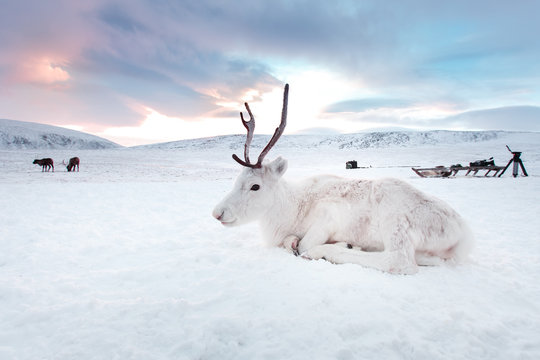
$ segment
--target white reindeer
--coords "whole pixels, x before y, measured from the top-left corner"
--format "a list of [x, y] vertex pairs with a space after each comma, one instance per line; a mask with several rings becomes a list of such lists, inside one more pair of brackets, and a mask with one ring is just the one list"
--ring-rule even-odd
[[288, 83], [285, 87], [281, 123], [254, 165], [249, 161], [249, 148], [254, 133], [255, 121], [247, 102], [245, 106], [251, 118], [246, 122], [240, 112], [242, 122], [247, 130], [243, 161], [233, 154], [233, 158], [245, 168], [238, 177], [232, 191], [213, 209], [213, 216], [225, 226], [234, 226], [256, 220], [260, 222], [265, 240], [271, 245], [283, 247], [308, 259], [323, 259], [335, 263], [352, 263], [392, 273], [411, 274], [418, 272], [418, 265], [438, 265], [446, 261], [459, 262], [467, 256], [472, 244], [472, 234], [462, 218], [446, 203], [423, 193], [403, 181], [396, 179], [366, 180], [348, 179], [326, 175], [313, 177], [297, 183], [290, 183], [282, 178], [287, 168], [287, 161], [279, 157], [273, 161], [263, 163], [263, 159], [282, 134], [286, 125], [288, 90]]

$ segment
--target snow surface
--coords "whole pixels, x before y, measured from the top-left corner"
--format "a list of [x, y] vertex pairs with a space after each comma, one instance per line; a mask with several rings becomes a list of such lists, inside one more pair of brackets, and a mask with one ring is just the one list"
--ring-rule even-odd
[[[213, 207], [228, 191], [240, 168], [231, 158], [231, 153], [242, 153], [242, 137], [234, 144], [225, 138], [195, 141], [176, 150], [146, 147], [103, 150], [52, 150], [42, 153], [58, 162], [73, 156], [81, 157], [80, 173], [69, 173], [59, 165], [55, 172], [43, 173], [33, 162], [35, 150], [0, 151], [0, 359], [453, 359], [540, 359], [540, 225], [537, 219], [540, 208], [540, 134], [515, 134], [501, 135], [486, 141], [430, 144], [421, 142], [372, 148], [340, 147], [339, 142], [327, 142], [303, 148], [307, 138], [282, 138], [287, 145], [271, 151], [269, 159], [281, 154], [289, 159], [288, 180], [326, 172], [352, 178], [394, 176], [448, 202], [468, 220], [477, 240], [471, 263], [455, 267], [422, 267], [416, 276], [396, 276], [350, 264], [338, 265], [295, 257], [282, 249], [265, 247], [256, 224], [226, 229], [210, 216]], [[410, 166], [452, 165], [494, 156], [497, 165], [505, 165], [511, 157], [504, 145], [521, 152], [529, 177], [512, 178], [509, 171], [501, 178], [465, 177], [422, 180], [411, 171]], [[345, 162], [353, 159], [368, 169], [345, 170]]]
[[86, 133], [60, 127], [30, 122], [26, 122], [4, 119], [0, 119], [0, 149], [106, 149], [119, 147], [120, 145], [105, 139]]

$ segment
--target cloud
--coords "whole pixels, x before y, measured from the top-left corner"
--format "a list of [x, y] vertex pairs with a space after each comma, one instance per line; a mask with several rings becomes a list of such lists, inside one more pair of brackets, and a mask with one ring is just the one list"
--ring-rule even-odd
[[37, 59], [28, 59], [21, 63], [14, 69], [13, 74], [9, 74], [9, 81], [12, 82], [32, 83], [39, 84], [53, 84], [67, 81], [71, 78], [69, 74], [65, 69], [65, 64], [61, 61], [56, 61], [46, 58], [39, 58]]
[[470, 111], [438, 120], [433, 121], [431, 125], [440, 128], [457, 128], [471, 130], [483, 129], [490, 130], [525, 131], [540, 131], [540, 107], [534, 106], [514, 106], [512, 107], [507, 107]]
[[[111, 3], [93, 2], [93, 7], [78, 8], [70, 3], [56, 9], [54, 13], [39, 2], [24, 8], [11, 3], [4, 13], [16, 12], [25, 28], [21, 29], [27, 36], [18, 35], [25, 47], [19, 46], [17, 42], [0, 35], [0, 46], [11, 49], [9, 59], [0, 60], [0, 82], [9, 85], [9, 94], [14, 97], [31, 92], [35, 97], [40, 90], [24, 88], [24, 83], [40, 83], [67, 82], [69, 86], [63, 88], [65, 94], [43, 94], [42, 98], [65, 98], [62, 102], [56, 101], [50, 102], [66, 106], [77, 103], [82, 104], [75, 107], [73, 116], [95, 124], [124, 125], [136, 125], [143, 120], [137, 107], [150, 107], [168, 115], [189, 120], [216, 110], [218, 101], [238, 100], [240, 95], [253, 88], [266, 91], [281, 83], [272, 75], [266, 65], [255, 60], [247, 60], [202, 46], [200, 38], [181, 36], [184, 25], [169, 16], [165, 4], [158, 6], [146, 2], [128, 3], [119, 2]], [[66, 58], [67, 67], [63, 61], [48, 61], [44, 54], [53, 54], [53, 58]], [[17, 33], [18, 22], [10, 21], [13, 33]], [[62, 109], [57, 109], [48, 113], [55, 118]], [[81, 40], [78, 47], [72, 39], [79, 35]], [[43, 10], [41, 19], [33, 9]], [[41, 60], [30, 63], [28, 58], [37, 58]], [[32, 116], [26, 120], [36, 120]], [[168, 27], [166, 32], [161, 25]], [[45, 44], [51, 46], [45, 50]]]
[[[79, 2], [64, 0], [28, 0], [20, 2], [7, 2], [0, 13], [0, 93], [1, 116], [30, 121], [46, 121], [47, 115], [56, 123], [74, 124], [74, 120], [97, 127], [116, 126], [140, 126], [144, 121], [146, 107], [169, 117], [189, 121], [230, 115], [233, 107], [224, 105], [237, 103], [255, 89], [258, 93], [251, 101], [262, 101], [264, 96], [299, 74], [315, 69], [347, 79], [350, 86], [342, 97], [303, 103], [296, 113], [316, 116], [313, 109], [321, 110], [320, 117], [342, 116], [352, 121], [377, 120], [383, 122], [418, 123], [469, 110], [528, 104], [538, 106], [540, 95], [540, 49], [536, 39], [540, 26], [536, 18], [540, 10], [540, 3], [526, 0], [518, 4], [485, 0], [441, 2], [426, 0], [407, 2], [294, 0], [263, 1], [251, 0], [226, 1], [98, 0]], [[307, 82], [314, 93], [317, 87], [325, 87], [327, 77], [314, 77]], [[28, 99], [35, 103], [35, 111], [27, 107]]]
[[317, 128], [307, 128], [297, 132], [297, 133], [294, 134], [305, 135], [336, 135], [340, 133], [340, 132], [335, 129], [331, 128], [319, 127], [315, 127]]
[[517, 131], [540, 131], [540, 107], [534, 106], [512, 106], [510, 107], [504, 107], [461, 112], [448, 116], [443, 116], [435, 109], [432, 113], [439, 116], [429, 116], [429, 110], [424, 108], [418, 111], [411, 111], [410, 109], [382, 110], [367, 111], [363, 113], [349, 113], [347, 119], [352, 123], [363, 124], [363, 129], [368, 129], [371, 127], [400, 127], [421, 130], [437, 129], [454, 130], [494, 130]]
[[401, 108], [406, 107], [411, 105], [411, 101], [403, 99], [379, 98], [366, 98], [364, 99], [357, 99], [341, 101], [336, 103], [331, 104], [325, 108], [325, 112], [331, 113], [348, 112], [361, 112], [369, 110], [373, 110], [383, 108]]

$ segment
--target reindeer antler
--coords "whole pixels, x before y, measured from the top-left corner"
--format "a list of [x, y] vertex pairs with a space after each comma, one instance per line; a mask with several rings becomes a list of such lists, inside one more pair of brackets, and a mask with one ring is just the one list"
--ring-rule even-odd
[[241, 111], [240, 115], [241, 119], [244, 126], [247, 130], [247, 135], [244, 150], [244, 157], [245, 161], [241, 160], [236, 154], [232, 155], [233, 159], [243, 166], [254, 168], [261, 168], [263, 159], [279, 139], [283, 132], [286, 126], [287, 113], [288, 99], [289, 85], [286, 83], [284, 90], [282, 113], [280, 125], [276, 129], [271, 139], [259, 156], [256, 164], [251, 164], [249, 157], [249, 148], [253, 137], [255, 125], [255, 120], [247, 102], [244, 104], [250, 116], [250, 120], [246, 122]]
[[244, 149], [244, 157], [245, 161], [243, 161], [234, 154], [233, 155], [233, 159], [235, 160], [243, 166], [252, 167], [252, 164], [250, 164], [249, 155], [249, 150], [250, 146], [254, 133], [255, 124], [255, 120], [247, 102], [246, 101], [245, 106], [250, 117], [250, 121], [245, 121], [241, 111], [240, 114], [241, 120], [243, 124], [247, 131], [247, 135], [245, 144]]

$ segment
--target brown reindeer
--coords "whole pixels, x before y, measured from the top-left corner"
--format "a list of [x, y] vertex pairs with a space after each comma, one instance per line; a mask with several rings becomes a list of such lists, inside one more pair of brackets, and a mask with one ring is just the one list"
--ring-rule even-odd
[[68, 172], [75, 171], [75, 166], [77, 169], [77, 173], [79, 170], [79, 166], [80, 160], [78, 157], [74, 157], [70, 159], [68, 164], [67, 166], [67, 170]]
[[42, 166], [42, 172], [47, 171], [48, 171], [52, 168], [53, 173], [54, 171], [54, 164], [53, 159], [49, 158], [45, 158], [41, 159], [35, 159], [33, 162], [33, 164], [37, 164], [41, 166]]

